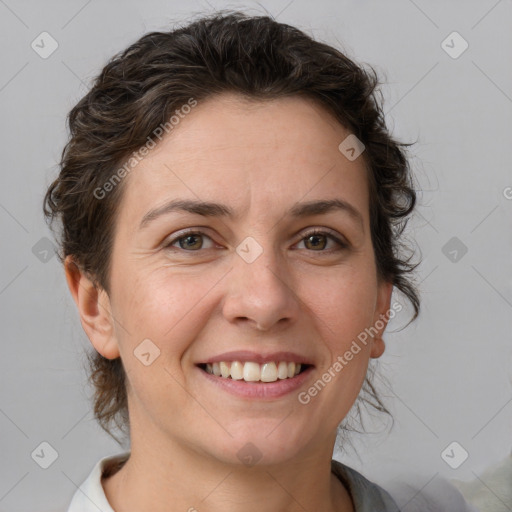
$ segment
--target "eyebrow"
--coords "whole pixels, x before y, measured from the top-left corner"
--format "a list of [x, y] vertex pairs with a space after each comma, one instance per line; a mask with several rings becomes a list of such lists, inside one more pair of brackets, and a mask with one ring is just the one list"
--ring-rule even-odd
[[[234, 211], [231, 207], [219, 203], [195, 200], [176, 199], [168, 202], [161, 206], [147, 212], [142, 219], [139, 228], [142, 229], [155, 219], [163, 215], [178, 211], [191, 213], [207, 217], [226, 217], [233, 218], [236, 216]], [[346, 201], [341, 199], [331, 199], [329, 200], [317, 200], [295, 204], [287, 213], [287, 215], [298, 218], [330, 213], [334, 211], [341, 211], [346, 213], [354, 220], [359, 223], [364, 232], [364, 223], [362, 214], [352, 205]]]

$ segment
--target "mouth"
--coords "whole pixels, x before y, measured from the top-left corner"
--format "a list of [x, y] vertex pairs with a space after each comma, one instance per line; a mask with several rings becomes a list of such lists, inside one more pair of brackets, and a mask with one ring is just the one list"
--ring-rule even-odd
[[202, 363], [197, 366], [206, 373], [213, 376], [228, 380], [255, 383], [270, 383], [292, 379], [307, 371], [313, 365], [302, 363], [296, 363], [292, 361], [269, 361], [261, 364], [254, 361], [245, 361], [237, 360], [235, 361], [221, 361]]
[[292, 396], [311, 379], [315, 368], [311, 356], [301, 355], [295, 352], [288, 351], [270, 352], [261, 349], [257, 351], [249, 350], [237, 350], [208, 356], [195, 364], [203, 382], [213, 385], [213, 389], [217, 389], [243, 400], [271, 401]]

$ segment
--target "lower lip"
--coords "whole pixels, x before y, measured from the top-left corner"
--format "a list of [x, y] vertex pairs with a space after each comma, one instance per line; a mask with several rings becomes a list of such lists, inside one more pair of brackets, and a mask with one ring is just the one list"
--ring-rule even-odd
[[314, 367], [311, 366], [302, 372], [294, 377], [267, 383], [259, 382], [247, 382], [243, 380], [234, 380], [230, 378], [219, 377], [209, 373], [198, 367], [199, 372], [213, 384], [238, 397], [253, 399], [273, 399], [285, 396], [299, 389], [308, 378]]

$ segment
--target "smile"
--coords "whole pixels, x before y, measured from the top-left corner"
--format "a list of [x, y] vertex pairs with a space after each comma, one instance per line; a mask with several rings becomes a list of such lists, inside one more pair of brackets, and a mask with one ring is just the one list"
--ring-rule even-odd
[[221, 362], [208, 363], [201, 365], [201, 368], [209, 374], [226, 379], [237, 380], [242, 380], [248, 382], [261, 382], [266, 383], [275, 382], [279, 380], [289, 379], [294, 377], [306, 369], [309, 366], [298, 363], [283, 361], [267, 362], [260, 364], [256, 362], [250, 361], [243, 362], [239, 361], [219, 361]]

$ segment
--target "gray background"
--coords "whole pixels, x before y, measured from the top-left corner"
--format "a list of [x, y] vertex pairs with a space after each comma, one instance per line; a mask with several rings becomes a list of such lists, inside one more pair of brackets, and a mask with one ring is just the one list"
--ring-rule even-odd
[[[122, 450], [93, 421], [83, 369], [83, 350], [89, 343], [81, 327], [58, 260], [45, 250], [49, 233], [40, 211], [45, 188], [57, 173], [56, 163], [66, 139], [65, 117], [109, 57], [150, 30], [165, 30], [172, 23], [215, 8], [245, 8], [254, 14], [267, 10], [280, 21], [296, 25], [316, 37], [339, 47], [358, 60], [374, 65], [386, 80], [384, 90], [389, 127], [400, 140], [418, 141], [411, 151], [412, 164], [421, 190], [420, 207], [408, 232], [424, 258], [418, 272], [424, 308], [420, 319], [402, 331], [386, 334], [387, 350], [380, 363], [394, 391], [381, 387], [396, 420], [392, 431], [353, 436], [354, 450], [335, 455], [380, 483], [408, 471], [423, 486], [437, 476], [467, 480], [476, 479], [485, 468], [504, 458], [511, 451], [512, 395], [511, 382], [512, 228], [512, 188], [511, 156], [512, 70], [510, 64], [512, 5], [510, 0], [427, 2], [423, 0], [369, 1], [307, 0], [248, 2], [147, 0], [116, 2], [0, 0], [0, 36], [3, 48], [0, 75], [1, 132], [0, 215], [2, 246], [0, 253], [0, 306], [2, 329], [0, 408], [0, 511], [62, 510], [99, 458]], [[454, 440], [470, 453], [467, 461], [454, 471], [439, 455]], [[455, 30], [469, 43], [469, 48], [455, 60], [446, 53], [440, 43]], [[30, 456], [43, 440], [53, 445], [59, 456], [45, 471]], [[49, 32], [60, 46], [45, 60], [30, 47], [43, 30]], [[407, 314], [400, 314], [389, 327], [395, 331], [407, 322]], [[449, 43], [457, 50], [460, 42]]]

